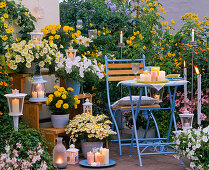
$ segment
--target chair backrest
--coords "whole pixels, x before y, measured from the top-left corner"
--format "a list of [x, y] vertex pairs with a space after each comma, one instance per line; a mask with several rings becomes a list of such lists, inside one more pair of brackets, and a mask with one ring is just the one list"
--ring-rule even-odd
[[[140, 68], [138, 74], [142, 73], [145, 68], [145, 55], [142, 55], [142, 59], [123, 59], [111, 60], [107, 59], [107, 56], [105, 56], [106, 74], [106, 79], [107, 93], [108, 103], [110, 107], [109, 89], [109, 82], [114, 81], [132, 80], [135, 78], [134, 74], [132, 70], [132, 63], [140, 63]], [[139, 75], [136, 77], [139, 78]]]

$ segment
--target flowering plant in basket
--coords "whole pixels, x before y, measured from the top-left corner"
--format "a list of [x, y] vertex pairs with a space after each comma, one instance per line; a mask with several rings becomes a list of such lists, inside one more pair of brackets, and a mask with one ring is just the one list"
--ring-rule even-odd
[[208, 169], [209, 167], [209, 146], [208, 148], [209, 142], [209, 126], [205, 127], [207, 128], [201, 128], [189, 130], [182, 132], [176, 135], [175, 139], [177, 146], [176, 144], [176, 149], [180, 150], [179, 151], [179, 155], [178, 156], [182, 157], [186, 157], [189, 161], [190, 159], [190, 168], [195, 169]]
[[65, 132], [66, 130], [66, 134], [70, 134], [71, 139], [75, 142], [79, 139], [82, 140], [86, 140], [84, 141], [91, 142], [96, 141], [103, 140], [107, 139], [111, 135], [116, 134], [116, 132], [112, 131], [110, 126], [111, 122], [106, 115], [100, 115], [94, 116], [90, 114], [86, 113], [84, 113], [80, 115], [76, 115], [69, 123], [66, 127]]
[[57, 85], [55, 85], [54, 88], [55, 89], [54, 93], [49, 95], [47, 100], [46, 103], [49, 108], [53, 113], [55, 115], [61, 115], [68, 114], [69, 110], [69, 109], [73, 108], [73, 105], [77, 110], [77, 104], [80, 104], [80, 100], [78, 100], [78, 96], [77, 95], [73, 96], [70, 92], [71, 92], [75, 89], [72, 89], [71, 87], [66, 90], [65, 89], [64, 87], [60, 87]]

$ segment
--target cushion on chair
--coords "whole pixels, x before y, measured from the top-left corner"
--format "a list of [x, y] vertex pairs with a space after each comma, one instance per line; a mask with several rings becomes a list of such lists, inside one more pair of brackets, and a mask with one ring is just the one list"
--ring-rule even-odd
[[[124, 97], [119, 100], [118, 100], [111, 105], [112, 108], [115, 109], [121, 106], [130, 106], [130, 96], [125, 96], [127, 97]], [[160, 102], [158, 100], [151, 97], [146, 96], [142, 96], [141, 101], [141, 106], [144, 106], [157, 104]], [[135, 105], [136, 105], [139, 100], [139, 96], [132, 96], [133, 107]]]

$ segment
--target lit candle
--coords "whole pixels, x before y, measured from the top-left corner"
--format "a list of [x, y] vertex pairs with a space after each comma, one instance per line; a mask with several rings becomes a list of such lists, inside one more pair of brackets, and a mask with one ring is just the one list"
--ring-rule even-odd
[[32, 98], [38, 98], [38, 95], [36, 91], [33, 91], [32, 94]]
[[33, 42], [35, 44], [39, 44], [40, 42], [38, 39], [34, 39]]
[[64, 161], [62, 157], [58, 157], [56, 161], [54, 162], [58, 165], [62, 165]]
[[104, 164], [105, 159], [103, 154], [98, 154], [97, 157], [97, 161], [101, 163], [100, 164], [102, 167]]
[[94, 160], [94, 153], [90, 151], [91, 152], [87, 152], [87, 164], [91, 165], [92, 162], [93, 164]]
[[194, 42], [194, 29], [192, 29], [192, 42]]
[[[184, 62], [184, 79], [186, 82], [187, 78], [187, 70], [185, 60]], [[185, 84], [184, 87], [184, 99], [187, 99], [187, 84]]]
[[74, 58], [74, 56], [73, 52], [69, 52], [68, 56], [72, 61]]
[[102, 151], [102, 155], [104, 155], [104, 163], [105, 165], [109, 165], [109, 149], [104, 148]]
[[44, 91], [39, 91], [37, 92], [38, 94], [38, 98], [44, 98]]
[[197, 74], [197, 88], [198, 92], [197, 101], [198, 99], [197, 108], [197, 120], [199, 126], [201, 123], [201, 75], [198, 68], [196, 67], [198, 66], [195, 66], [195, 70]]
[[146, 75], [151, 72], [149, 71], [145, 70], [147, 71], [143, 71], [143, 74]]
[[19, 106], [19, 99], [18, 98], [14, 98], [13, 100], [12, 98], [12, 112], [13, 114], [18, 113], [20, 113]]
[[162, 81], [165, 80], [165, 71], [159, 71], [158, 81]]
[[156, 95], [158, 94], [154, 95], [154, 99], [158, 99], [156, 100], [160, 101], [160, 95]]
[[145, 81], [151, 81], [151, 74], [149, 73], [145, 75]]
[[151, 81], [157, 81], [157, 71], [151, 71]]
[[95, 162], [98, 162], [97, 157], [98, 154], [100, 154], [100, 152], [96, 152], [95, 155]]
[[151, 67], [151, 71], [157, 71], [158, 76], [159, 75], [160, 67]]
[[145, 74], [140, 74], [140, 79], [141, 81], [145, 81]]
[[120, 43], [123, 43], [123, 34], [121, 30], [120, 35]]

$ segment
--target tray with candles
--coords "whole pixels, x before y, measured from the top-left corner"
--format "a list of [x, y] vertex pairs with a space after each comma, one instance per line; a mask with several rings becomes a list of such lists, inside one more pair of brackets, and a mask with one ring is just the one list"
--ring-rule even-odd
[[107, 164], [101, 165], [101, 164], [97, 162], [98, 163], [94, 162], [90, 164], [87, 163], [87, 160], [83, 160], [78, 163], [82, 166], [93, 168], [103, 168], [112, 166], [116, 164], [117, 163], [113, 160], [109, 160], [109, 164]]
[[151, 84], [153, 84], [157, 83], [155, 84], [160, 83], [166, 83], [170, 80], [168, 79], [166, 79], [158, 81], [148, 81], [137, 79], [137, 82], [140, 83]]

